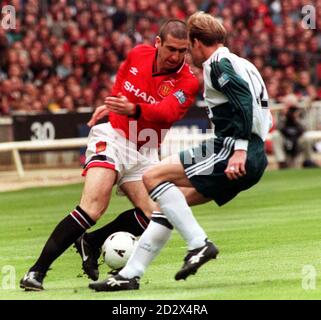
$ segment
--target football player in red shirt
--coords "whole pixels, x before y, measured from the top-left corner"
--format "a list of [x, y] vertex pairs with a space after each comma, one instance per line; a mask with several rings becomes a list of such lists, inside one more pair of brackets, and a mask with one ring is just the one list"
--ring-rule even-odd
[[[154, 202], [150, 199], [142, 181], [143, 171], [158, 162], [158, 148], [165, 134], [162, 130], [171, 128], [172, 124], [182, 118], [194, 100], [198, 90], [198, 82], [185, 61], [185, 55], [188, 47], [187, 30], [184, 22], [174, 19], [166, 22], [162, 27], [155, 46], [139, 45], [132, 50], [118, 72], [111, 96], [106, 98], [105, 105], [97, 108], [89, 124], [91, 126], [104, 116], [109, 115], [109, 122], [93, 126], [90, 133], [86, 155], [87, 159], [83, 173], [86, 177], [80, 204], [58, 224], [46, 243], [39, 258], [20, 281], [20, 288], [36, 291], [43, 290], [43, 280], [51, 264], [72, 244], [76, 241], [77, 248], [82, 257], [85, 271], [93, 281], [98, 279], [98, 267], [97, 262], [100, 247], [109, 234], [118, 231], [127, 231], [139, 236], [144, 231], [150, 218], [161, 224], [169, 224], [165, 216], [158, 212]], [[136, 207], [119, 215], [113, 222], [91, 234], [84, 234], [85, 231], [95, 224], [108, 207], [112, 190], [115, 183]]]

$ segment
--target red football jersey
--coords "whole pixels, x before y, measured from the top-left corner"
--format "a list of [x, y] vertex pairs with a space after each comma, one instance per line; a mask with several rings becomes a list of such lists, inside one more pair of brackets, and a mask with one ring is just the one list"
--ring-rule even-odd
[[[173, 123], [181, 119], [193, 102], [197, 93], [199, 85], [197, 79], [193, 74], [189, 66], [184, 62], [178, 70], [170, 73], [154, 73], [156, 63], [157, 49], [154, 47], [146, 45], [139, 45], [130, 51], [127, 58], [122, 64], [117, 74], [116, 80], [112, 92], [115, 96], [119, 93], [127, 97], [130, 102], [140, 105], [141, 113], [138, 120], [111, 112], [109, 115], [109, 121], [114, 129], [121, 129], [125, 134], [127, 139], [136, 142], [139, 146], [145, 144], [146, 141], [152, 140], [147, 130], [142, 132], [145, 129], [153, 129], [157, 134], [157, 147], [163, 139], [161, 133], [161, 129], [169, 129]], [[155, 142], [151, 146], [149, 142], [148, 147], [155, 147]], [[137, 121], [137, 123], [128, 124], [132, 121]]]

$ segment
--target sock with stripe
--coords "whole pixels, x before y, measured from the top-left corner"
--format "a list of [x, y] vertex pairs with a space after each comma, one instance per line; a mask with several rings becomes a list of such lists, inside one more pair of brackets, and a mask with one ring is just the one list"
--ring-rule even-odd
[[157, 212], [153, 212], [151, 221], [147, 228], [141, 236], [138, 242], [134, 252], [129, 259], [126, 265], [119, 273], [122, 276], [126, 278], [141, 277], [149, 265], [168, 241], [171, 235], [173, 227], [168, 221], [165, 215], [161, 213]]
[[162, 211], [166, 216], [168, 220], [176, 229], [181, 235], [187, 243], [189, 251], [201, 247], [205, 244], [205, 240], [207, 236], [205, 232], [199, 224], [193, 215], [192, 211], [188, 205], [185, 198], [183, 194], [173, 183], [166, 182], [159, 185], [153, 189], [150, 193], [151, 198], [158, 203]]
[[76, 239], [80, 236], [89, 228], [95, 224], [95, 221], [92, 220], [85, 211], [80, 208], [78, 205], [74, 211], [73, 211], [58, 224], [50, 236], [45, 245], [38, 259], [35, 264], [31, 267], [29, 271], [39, 271], [43, 273], [46, 273], [50, 266], [69, 246], [73, 244]]
[[90, 244], [96, 248], [100, 248], [103, 244], [107, 237], [115, 232], [122, 231], [128, 232], [136, 236], [140, 236], [144, 231], [146, 229], [149, 222], [149, 218], [145, 216], [142, 210], [138, 208], [133, 208], [122, 213], [116, 218], [114, 220], [103, 227], [90, 233], [86, 234], [86, 239]]

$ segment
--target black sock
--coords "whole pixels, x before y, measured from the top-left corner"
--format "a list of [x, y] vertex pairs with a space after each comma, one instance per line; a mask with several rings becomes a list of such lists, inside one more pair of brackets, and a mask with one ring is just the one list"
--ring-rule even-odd
[[129, 232], [135, 236], [140, 236], [144, 231], [147, 227], [149, 220], [145, 215], [141, 209], [137, 208], [133, 208], [122, 213], [114, 220], [103, 227], [90, 233], [86, 234], [86, 240], [88, 240], [90, 244], [97, 248], [101, 247], [108, 236], [116, 232], [121, 231]]
[[38, 259], [35, 264], [31, 267], [29, 271], [39, 271], [43, 273], [46, 273], [52, 263], [80, 236], [89, 228], [96, 223], [88, 216], [84, 210], [82, 210], [78, 205], [74, 211], [73, 211], [58, 224], [50, 236], [45, 245]]

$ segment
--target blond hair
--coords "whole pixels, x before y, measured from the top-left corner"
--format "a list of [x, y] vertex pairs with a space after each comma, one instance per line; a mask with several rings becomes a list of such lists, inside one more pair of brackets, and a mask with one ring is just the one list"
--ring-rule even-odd
[[224, 43], [226, 38], [227, 32], [223, 25], [219, 21], [209, 14], [205, 13], [201, 11], [202, 12], [197, 12], [190, 16], [187, 22], [187, 27], [188, 27], [190, 42], [194, 43], [195, 38], [202, 42], [206, 46], [210, 46], [215, 44]]

